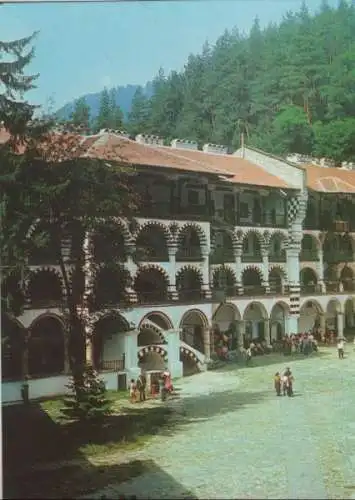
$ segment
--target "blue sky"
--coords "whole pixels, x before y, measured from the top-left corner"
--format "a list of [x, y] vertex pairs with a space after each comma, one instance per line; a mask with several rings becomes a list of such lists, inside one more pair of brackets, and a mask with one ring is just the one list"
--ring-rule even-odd
[[[181, 69], [190, 53], [198, 53], [206, 40], [212, 43], [227, 29], [237, 26], [241, 31], [249, 31], [255, 16], [259, 17], [261, 25], [280, 20], [283, 14], [290, 10], [298, 10], [303, 0], [243, 0], [205, 1], [148, 2], [33, 4], [0, 5], [0, 31], [2, 40], [15, 39], [27, 35], [36, 30], [40, 31], [36, 44], [36, 56], [29, 69], [33, 73], [40, 73], [38, 88], [27, 95], [32, 102], [47, 106], [49, 99], [54, 101], [54, 107], [58, 108], [67, 102], [84, 94], [99, 91], [105, 86], [133, 84], [143, 84], [154, 77], [161, 66], [168, 72], [173, 69]], [[319, 6], [321, 0], [306, 0], [311, 12]], [[336, 0], [330, 0], [330, 4], [337, 4]]]

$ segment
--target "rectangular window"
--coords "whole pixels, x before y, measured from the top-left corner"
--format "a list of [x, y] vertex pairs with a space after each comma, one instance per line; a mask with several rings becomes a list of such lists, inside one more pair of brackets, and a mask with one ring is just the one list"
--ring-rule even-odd
[[188, 204], [191, 205], [199, 205], [199, 191], [193, 190], [189, 190], [188, 193]]
[[240, 204], [240, 217], [243, 218], [248, 218], [249, 216], [249, 207], [248, 203], [242, 202]]

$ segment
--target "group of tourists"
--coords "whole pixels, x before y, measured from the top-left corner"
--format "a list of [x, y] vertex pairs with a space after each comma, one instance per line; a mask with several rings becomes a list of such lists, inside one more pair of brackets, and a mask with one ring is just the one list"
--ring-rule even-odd
[[272, 348], [273, 352], [277, 352], [282, 353], [285, 355], [290, 355], [296, 353], [303, 354], [306, 356], [312, 353], [318, 351], [318, 343], [316, 339], [312, 333], [303, 332], [303, 333], [292, 334], [290, 335], [285, 335], [279, 340], [272, 340]]
[[276, 372], [274, 378], [274, 385], [276, 392], [277, 397], [281, 395], [291, 397], [294, 395], [293, 388], [294, 377], [289, 367], [287, 367], [282, 376], [280, 372]]
[[[165, 371], [158, 373], [151, 374], [150, 379], [150, 396], [153, 398], [160, 394], [163, 400], [166, 399], [167, 395], [173, 393], [173, 387], [171, 374], [169, 370], [165, 368]], [[147, 397], [147, 378], [145, 372], [142, 371], [137, 380], [131, 379], [129, 388], [130, 400], [131, 403], [140, 402], [146, 401]]]

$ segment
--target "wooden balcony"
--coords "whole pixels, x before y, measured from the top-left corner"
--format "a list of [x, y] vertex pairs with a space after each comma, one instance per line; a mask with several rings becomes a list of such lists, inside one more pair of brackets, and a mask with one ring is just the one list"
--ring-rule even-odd
[[179, 247], [176, 253], [176, 261], [200, 261], [203, 259], [201, 251], [201, 247], [194, 247], [190, 246], [192, 247]]

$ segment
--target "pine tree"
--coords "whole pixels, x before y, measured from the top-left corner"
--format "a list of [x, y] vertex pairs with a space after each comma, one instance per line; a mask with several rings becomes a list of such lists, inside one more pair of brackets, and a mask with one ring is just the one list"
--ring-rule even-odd
[[16, 136], [21, 135], [25, 132], [27, 125], [33, 114], [35, 106], [29, 104], [23, 100], [23, 94], [28, 91], [34, 88], [34, 83], [39, 75], [34, 75], [28, 76], [23, 73], [25, 69], [34, 57], [34, 49], [31, 45], [37, 33], [33, 33], [31, 36], [8, 42], [0, 41], [0, 83], [4, 90], [0, 95], [0, 121], [3, 122], [6, 129]]
[[149, 132], [148, 127], [150, 111], [149, 102], [147, 98], [144, 93], [143, 89], [140, 85], [136, 91], [133, 97], [131, 105], [131, 110], [128, 116], [128, 129], [132, 135], [136, 135], [143, 132]]
[[90, 109], [86, 101], [85, 97], [77, 99], [74, 105], [74, 109], [71, 115], [70, 119], [70, 123], [76, 128], [81, 129], [87, 133], [90, 129]]
[[120, 107], [117, 103], [117, 93], [115, 89], [110, 90], [110, 110], [111, 114], [110, 119], [110, 127], [108, 128], [111, 128], [115, 130], [122, 130], [123, 126], [124, 116], [122, 111]]
[[87, 366], [84, 372], [81, 385], [77, 385], [73, 378], [67, 386], [71, 393], [64, 399], [64, 406], [61, 410], [62, 418], [72, 420], [97, 422], [101, 420], [112, 413], [112, 402], [107, 396], [107, 392], [104, 381], [98, 377], [97, 373], [91, 366]]
[[96, 130], [98, 133], [101, 129], [110, 128], [111, 122], [111, 102], [109, 93], [106, 87], [102, 92], [100, 96], [100, 102], [99, 111], [98, 115], [96, 119]]

